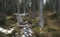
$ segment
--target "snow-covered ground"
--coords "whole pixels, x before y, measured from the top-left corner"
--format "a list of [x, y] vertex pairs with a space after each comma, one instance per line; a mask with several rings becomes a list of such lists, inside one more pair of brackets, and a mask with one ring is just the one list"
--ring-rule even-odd
[[14, 29], [15, 28], [11, 28], [10, 30], [5, 29], [1, 27], [0, 28], [0, 32], [2, 32], [6, 34], [8, 34], [12, 33], [12, 32]]

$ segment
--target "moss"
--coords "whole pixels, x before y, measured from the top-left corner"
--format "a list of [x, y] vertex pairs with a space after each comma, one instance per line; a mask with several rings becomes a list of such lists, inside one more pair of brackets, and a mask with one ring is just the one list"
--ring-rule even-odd
[[9, 37], [9, 36], [1, 32], [0, 33], [0, 37]]
[[37, 26], [33, 28], [33, 30], [37, 35], [39, 32], [39, 27]]

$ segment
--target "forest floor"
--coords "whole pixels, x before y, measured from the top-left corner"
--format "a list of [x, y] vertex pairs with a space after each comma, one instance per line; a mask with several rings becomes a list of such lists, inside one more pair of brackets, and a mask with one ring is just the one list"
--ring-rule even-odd
[[57, 18], [56, 13], [57, 12], [47, 11], [46, 12], [44, 16], [45, 16], [45, 26], [46, 34], [45, 32], [44, 36], [49, 37], [60, 37], [60, 21], [58, 20], [57, 20], [56, 16]]
[[[34, 30], [37, 36], [37, 37], [60, 37], [60, 21], [56, 19], [57, 15], [56, 17], [56, 12], [50, 11], [44, 11], [44, 15], [45, 23], [44, 28], [42, 33], [39, 33], [39, 27], [36, 27]], [[37, 34], [38, 34], [39, 35], [37, 35]]]
[[[39, 33], [39, 27], [37, 26], [33, 28], [33, 30], [35, 33], [37, 37], [60, 37], [60, 21], [58, 20], [56, 20], [56, 14], [55, 16], [56, 12], [48, 11], [44, 11], [44, 15], [45, 23], [43, 31], [45, 31], [43, 33]], [[9, 19], [7, 23], [8, 23], [9, 26], [8, 27], [11, 26], [10, 27], [14, 25], [18, 25], [17, 21], [16, 20], [15, 16], [8, 16], [7, 19]], [[18, 26], [15, 30], [16, 32], [20, 32], [19, 28]], [[37, 10], [37, 16], [39, 14]], [[39, 18], [40, 17], [36, 18], [39, 19]], [[17, 28], [18, 28], [18, 29], [17, 30]], [[6, 28], [7, 28], [7, 27], [6, 27]]]

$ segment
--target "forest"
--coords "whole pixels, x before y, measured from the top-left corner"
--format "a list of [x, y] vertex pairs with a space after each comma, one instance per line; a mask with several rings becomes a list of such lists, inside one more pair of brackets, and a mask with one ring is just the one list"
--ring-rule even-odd
[[60, 0], [0, 0], [0, 37], [60, 37]]

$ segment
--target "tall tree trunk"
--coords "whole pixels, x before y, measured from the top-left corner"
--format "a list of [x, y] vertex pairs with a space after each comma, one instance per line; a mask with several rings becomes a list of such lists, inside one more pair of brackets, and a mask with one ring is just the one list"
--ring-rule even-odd
[[40, 17], [39, 22], [40, 29], [43, 29], [44, 27], [44, 21], [43, 10], [43, 0], [40, 0], [39, 3], [39, 19]]
[[4, 0], [0, 1], [2, 2], [2, 9], [0, 13], [1, 15], [0, 20], [0, 24], [3, 25], [1, 26], [6, 25], [6, 21], [7, 21], [6, 17], [6, 13], [7, 9], [6, 10], [7, 6], [6, 8], [6, 1], [8, 0]]
[[56, 9], [57, 15], [57, 19], [60, 20], [60, 0], [57, 0], [56, 5]]
[[35, 18], [36, 16], [35, 17], [36, 13], [36, 7], [35, 9], [36, 4], [35, 6], [36, 0], [32, 0], [32, 18]]
[[7, 18], [6, 18], [7, 6], [7, 0], [5, 0], [3, 6], [3, 16], [5, 19], [5, 23], [6, 25]]
[[56, 4], [55, 0], [53, 0], [53, 11], [55, 11]]
[[17, 4], [18, 10], [17, 19], [19, 26], [20, 24], [20, 22], [21, 24], [23, 20], [21, 15], [20, 14], [20, 2], [18, 2]]

